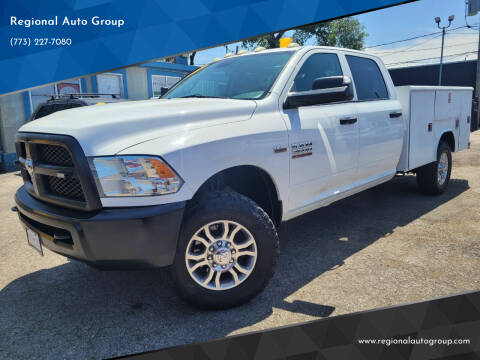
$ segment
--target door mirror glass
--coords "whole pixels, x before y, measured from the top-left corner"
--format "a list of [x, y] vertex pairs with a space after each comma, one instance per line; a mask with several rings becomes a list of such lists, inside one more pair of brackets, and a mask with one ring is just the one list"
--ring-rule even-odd
[[354, 96], [352, 83], [350, 78], [346, 76], [329, 76], [331, 77], [316, 78], [313, 83], [311, 91], [293, 92], [289, 93], [284, 104], [284, 109], [288, 109], [297, 108], [303, 106], [307, 106], [340, 102], [352, 100]]

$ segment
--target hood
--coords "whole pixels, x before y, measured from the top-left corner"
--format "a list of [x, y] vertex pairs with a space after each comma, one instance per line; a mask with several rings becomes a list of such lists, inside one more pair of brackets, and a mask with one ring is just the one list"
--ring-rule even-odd
[[256, 107], [256, 102], [252, 100], [242, 100], [207, 98], [186, 98], [184, 99], [159, 99], [87, 106], [57, 112], [43, 118], [28, 123], [21, 127], [18, 131], [70, 135], [78, 140], [87, 156], [97, 155], [113, 155], [126, 148], [146, 141], [194, 129], [250, 119]]

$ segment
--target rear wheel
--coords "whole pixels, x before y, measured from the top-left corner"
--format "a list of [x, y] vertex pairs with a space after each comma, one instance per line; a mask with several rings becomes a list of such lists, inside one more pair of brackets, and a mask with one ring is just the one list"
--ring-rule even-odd
[[452, 162], [451, 150], [448, 144], [444, 142], [440, 142], [437, 151], [437, 160], [418, 169], [416, 174], [417, 178], [417, 184], [422, 192], [428, 194], [439, 194], [444, 192], [448, 186], [451, 174]]
[[178, 242], [176, 257], [172, 270], [178, 288], [187, 301], [198, 307], [213, 309], [219, 309], [237, 306], [251, 299], [265, 287], [273, 274], [279, 252], [278, 237], [274, 224], [265, 212], [255, 202], [244, 196], [234, 192], [212, 192], [188, 210]]

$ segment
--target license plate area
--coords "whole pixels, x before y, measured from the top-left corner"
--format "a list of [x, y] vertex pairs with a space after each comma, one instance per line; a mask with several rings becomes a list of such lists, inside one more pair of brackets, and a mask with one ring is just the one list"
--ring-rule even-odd
[[31, 229], [27, 227], [26, 231], [28, 244], [32, 247], [37, 251], [43, 256], [43, 251], [42, 246], [41, 239], [38, 233]]

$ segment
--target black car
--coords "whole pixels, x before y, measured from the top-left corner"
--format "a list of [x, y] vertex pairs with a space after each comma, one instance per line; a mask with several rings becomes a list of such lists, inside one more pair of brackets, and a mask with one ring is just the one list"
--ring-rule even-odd
[[74, 93], [76, 94], [71, 94], [52, 96], [49, 100], [38, 105], [30, 117], [29, 121], [35, 120], [59, 111], [79, 107], [99, 104], [100, 103], [109, 103], [125, 101], [127, 99], [121, 99], [118, 95], [114, 94], [81, 93]]

